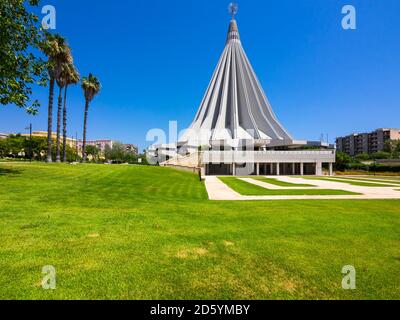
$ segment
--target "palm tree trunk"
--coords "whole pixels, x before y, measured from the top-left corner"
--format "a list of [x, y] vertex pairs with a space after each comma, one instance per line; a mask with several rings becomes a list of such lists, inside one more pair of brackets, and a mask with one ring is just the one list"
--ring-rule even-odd
[[52, 123], [53, 107], [54, 87], [55, 82], [54, 78], [51, 78], [50, 81], [49, 95], [48, 110], [48, 125], [47, 146], [47, 162], [50, 163], [52, 162]]
[[61, 162], [60, 149], [60, 139], [61, 125], [61, 121], [62, 103], [62, 87], [60, 87], [59, 90], [58, 102], [57, 121], [57, 129], [56, 148], [56, 162]]
[[84, 121], [83, 136], [82, 153], [82, 161], [85, 162], [86, 162], [86, 157], [87, 159], [86, 153], [86, 149], [85, 151], [86, 145], [87, 121], [88, 112], [89, 106], [89, 102], [87, 98], [86, 101], [85, 106]]
[[64, 98], [63, 117], [63, 162], [66, 162], [67, 160], [66, 140], [67, 138], [67, 108], [66, 104], [67, 96], [67, 91], [68, 85], [66, 85], [64, 90]]

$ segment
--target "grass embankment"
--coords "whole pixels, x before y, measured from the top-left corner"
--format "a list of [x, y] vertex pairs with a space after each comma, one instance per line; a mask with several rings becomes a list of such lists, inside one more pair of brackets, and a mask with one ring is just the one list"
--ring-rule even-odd
[[[166, 168], [136, 166], [15, 164], [0, 164], [0, 299], [304, 299], [400, 299], [400, 201], [394, 200], [344, 200], [274, 201], [208, 201], [204, 186], [195, 175]], [[57, 290], [42, 290], [40, 283], [43, 276], [41, 268], [46, 265], [54, 265], [57, 273]], [[342, 290], [342, 267], [349, 264], [355, 266], [357, 273], [357, 290]]]
[[247, 182], [234, 177], [220, 177], [219, 179], [232, 189], [242, 195], [254, 196], [261, 195], [269, 195], [273, 196], [284, 195], [356, 195], [359, 194], [343, 190], [317, 189], [269, 189], [256, 185]]
[[287, 187], [315, 187], [314, 185], [308, 184], [299, 184], [282, 181], [278, 180], [278, 179], [263, 177], [255, 177], [251, 176], [250, 178], [260, 181], [278, 186]]

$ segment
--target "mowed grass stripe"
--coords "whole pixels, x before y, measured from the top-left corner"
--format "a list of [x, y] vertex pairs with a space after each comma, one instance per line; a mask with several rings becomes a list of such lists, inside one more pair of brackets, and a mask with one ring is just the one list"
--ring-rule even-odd
[[347, 179], [353, 180], [365, 182], [371, 182], [369, 183], [379, 182], [384, 184], [399, 185], [400, 185], [400, 181], [393, 180], [389, 181], [377, 179], [362, 178], [344, 177], [337, 177], [340, 179], [349, 180]]
[[273, 196], [286, 195], [358, 195], [358, 193], [349, 192], [344, 190], [318, 189], [287, 189], [275, 190], [264, 188], [233, 177], [219, 177], [219, 179], [229, 187], [235, 191], [242, 195], [254, 196], [261, 195], [269, 195]]
[[394, 187], [397, 185], [390, 182], [380, 183], [375, 183], [372, 181], [366, 181], [355, 179], [339, 178], [333, 177], [335, 178], [328, 177], [325, 179], [330, 180], [334, 180], [338, 182], [344, 182], [352, 185], [361, 186], [380, 187]]
[[[182, 179], [187, 173], [169, 168], [170, 174], [167, 180], [160, 172], [165, 172], [164, 168], [157, 167], [98, 165], [81, 165], [75, 166], [50, 164], [47, 168], [40, 164], [26, 165], [19, 166], [17, 177], [19, 173], [28, 171], [32, 178], [19, 185], [17, 179], [10, 179], [9, 183], [14, 186], [18, 191], [14, 196], [17, 201], [20, 193], [24, 192], [30, 197], [49, 203], [49, 199], [66, 204], [70, 202], [77, 205], [98, 206], [100, 201], [100, 205], [107, 207], [117, 200], [122, 198], [128, 200], [152, 201], [156, 202], [167, 199], [179, 201], [189, 201], [207, 199], [206, 192], [196, 176], [189, 174], [190, 179]], [[137, 178], [141, 173], [144, 177]], [[101, 199], [98, 198], [101, 193]]]
[[278, 186], [287, 187], [315, 187], [314, 185], [308, 184], [299, 184], [287, 182], [272, 178], [262, 177], [256, 177], [252, 176], [249, 178], [256, 180], [264, 182]]
[[352, 181], [344, 179], [339, 178], [319, 177], [304, 177], [304, 179], [313, 180], [317, 180], [328, 181], [344, 183], [351, 185], [357, 186], [374, 187], [396, 187], [396, 185], [386, 184], [379, 184], [366, 182], [358, 181]]
[[[376, 175], [371, 174], [369, 175], [357, 175], [359, 176], [351, 175], [344, 175], [344, 177], [350, 177], [361, 178], [372, 179], [376, 179], [389, 180], [400, 181], [400, 175], [395, 176], [395, 175], [390, 176], [386, 176]], [[341, 176], [340, 174], [339, 176]]]

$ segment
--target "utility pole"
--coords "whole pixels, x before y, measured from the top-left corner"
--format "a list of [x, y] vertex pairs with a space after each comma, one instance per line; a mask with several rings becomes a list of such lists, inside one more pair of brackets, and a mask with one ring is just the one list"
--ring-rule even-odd
[[32, 161], [32, 123], [30, 123], [30, 128], [29, 126], [30, 132], [30, 164]]

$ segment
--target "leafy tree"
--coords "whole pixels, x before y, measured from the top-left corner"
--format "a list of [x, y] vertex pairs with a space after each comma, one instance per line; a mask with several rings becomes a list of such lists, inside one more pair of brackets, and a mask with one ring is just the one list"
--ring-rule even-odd
[[98, 94], [101, 88], [101, 85], [98, 79], [90, 73], [89, 76], [83, 78], [82, 81], [82, 88], [84, 92], [85, 100], [84, 124], [83, 135], [83, 144], [82, 151], [83, 149], [82, 162], [86, 162], [86, 146], [87, 124], [87, 119], [89, 107], [90, 102], [93, 100], [94, 96]]
[[126, 150], [123, 144], [119, 142], [113, 142], [113, 145], [108, 155], [108, 159], [106, 160], [110, 160], [115, 161], [119, 163], [124, 162], [125, 158], [125, 154]]
[[46, 154], [47, 144], [47, 139], [42, 137], [32, 137], [32, 141], [30, 138], [26, 137], [25, 139], [24, 146], [25, 153], [29, 158], [29, 151], [33, 152], [32, 153], [32, 157], [37, 160], [44, 160]]
[[377, 152], [371, 155], [371, 158], [374, 159], [390, 159], [392, 157], [391, 153], [383, 151], [378, 151], [380, 152]]
[[[31, 152], [33, 159], [41, 161], [45, 160], [47, 157], [47, 138], [43, 137], [32, 137], [31, 140], [30, 137], [18, 135], [11, 135], [5, 139], [0, 139], [0, 156], [5, 157], [9, 156], [14, 158], [21, 157], [30, 158]], [[71, 162], [76, 161], [77, 157], [76, 149], [71, 147], [67, 145], [66, 147], [67, 161]], [[52, 148], [52, 155], [54, 156], [56, 153], [56, 147], [53, 143]]]
[[6, 139], [0, 139], [0, 158], [3, 157], [7, 156], [6, 155], [5, 153], [6, 145]]
[[397, 141], [393, 140], [386, 140], [384, 146], [383, 151], [388, 153], [392, 153], [395, 152], [397, 144]]
[[367, 153], [363, 153], [358, 155], [354, 158], [359, 161], [364, 161], [371, 160], [371, 156]]
[[118, 163], [128, 163], [132, 164], [134, 163], [138, 163], [138, 156], [135, 152], [131, 150], [127, 150], [125, 146], [120, 142], [113, 142], [113, 144], [112, 149], [110, 146], [106, 145], [104, 153], [105, 159], [108, 161], [112, 161]]
[[350, 156], [343, 152], [338, 151], [336, 154], [336, 161], [335, 166], [337, 170], [344, 170], [349, 164], [353, 162], [353, 160]]
[[[0, 145], [0, 155], [3, 156], [19, 157], [23, 155], [29, 159], [30, 151], [32, 151], [33, 156], [37, 151], [38, 155], [42, 149], [38, 146], [43, 145], [44, 138], [32, 137], [32, 141], [29, 137], [22, 136], [19, 134], [15, 135], [11, 135], [5, 139], [0, 140], [1, 144]], [[40, 151], [36, 150], [40, 149]]]
[[111, 160], [111, 156], [112, 150], [110, 146], [111, 145], [106, 144], [104, 148], [104, 156], [106, 160], [106, 161]]
[[100, 154], [100, 151], [98, 147], [93, 145], [87, 145], [85, 149], [86, 150], [86, 154], [87, 156], [91, 156], [94, 162], [97, 162], [99, 158]]
[[37, 6], [40, 0], [0, 0], [0, 7], [0, 104], [3, 105], [13, 104], [20, 108], [24, 108], [28, 113], [37, 114], [39, 105], [37, 100], [31, 102], [32, 86], [36, 84], [42, 86], [46, 85], [46, 63], [39, 57], [35, 54], [35, 50], [41, 48], [43, 41], [43, 33], [40, 27], [38, 17], [32, 13], [28, 12], [27, 6]]
[[5, 155], [6, 156], [10, 156], [17, 157], [19, 154], [24, 152], [24, 144], [25, 138], [23, 137], [19, 134], [15, 135], [11, 135], [4, 139], [3, 144], [4, 149], [3, 151]]
[[391, 158], [396, 158], [400, 157], [400, 140], [389, 140], [385, 142], [385, 145], [383, 151], [391, 154]]
[[146, 156], [144, 155], [142, 155], [138, 157], [138, 162], [139, 164], [139, 159], [141, 159], [140, 165], [141, 164], [142, 165], [149, 165], [149, 163]]

